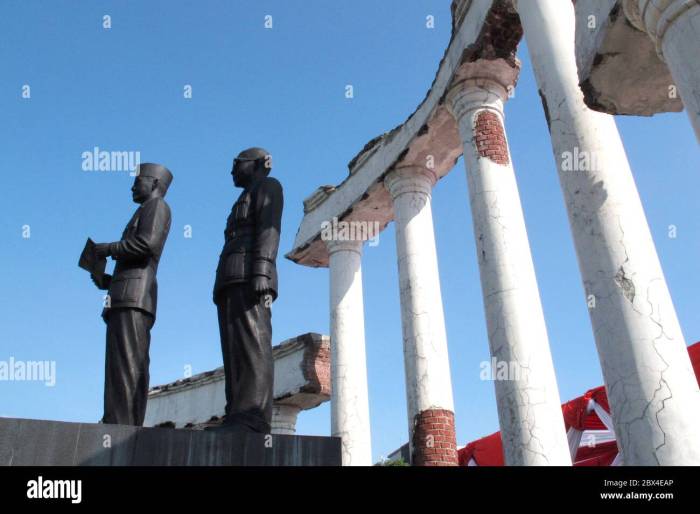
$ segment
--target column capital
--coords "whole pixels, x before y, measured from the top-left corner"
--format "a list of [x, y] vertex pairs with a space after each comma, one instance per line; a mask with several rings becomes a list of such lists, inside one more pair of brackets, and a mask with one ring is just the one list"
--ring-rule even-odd
[[271, 430], [273, 434], [281, 434], [294, 435], [296, 432], [296, 425], [297, 417], [302, 407], [291, 404], [281, 404], [275, 403], [273, 405], [273, 409], [271, 425]]
[[449, 111], [457, 121], [461, 120], [464, 116], [471, 112], [478, 110], [489, 110], [494, 112], [503, 118], [503, 107], [508, 95], [501, 85], [496, 82], [489, 79], [476, 78], [472, 79], [466, 79], [457, 83], [451, 87], [446, 96], [446, 105]]
[[648, 34], [656, 46], [658, 55], [663, 59], [662, 45], [665, 34], [672, 24], [691, 9], [700, 5], [697, 1], [681, 0], [622, 0], [623, 10], [627, 18], [634, 27]]
[[446, 105], [448, 109], [457, 120], [469, 112], [478, 109], [490, 109], [503, 117], [503, 108], [517, 82], [519, 74], [519, 65], [514, 66], [503, 59], [491, 60], [480, 59], [474, 62], [464, 62], [458, 69], [446, 96]]
[[434, 171], [422, 166], [413, 165], [395, 168], [384, 177], [384, 185], [394, 200], [400, 195], [406, 193], [418, 193], [430, 196], [433, 187], [438, 179], [437, 175]]
[[364, 241], [360, 240], [344, 240], [332, 239], [330, 240], [324, 240], [329, 253], [329, 255], [341, 251], [349, 251], [357, 253], [361, 255], [362, 254], [363, 246]]

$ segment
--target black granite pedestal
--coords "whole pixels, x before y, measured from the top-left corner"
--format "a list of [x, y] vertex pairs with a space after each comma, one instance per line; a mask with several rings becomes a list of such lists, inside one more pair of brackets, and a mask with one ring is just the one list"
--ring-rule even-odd
[[243, 433], [232, 433], [163, 428], [150, 428], [116, 425], [79, 423], [7, 418], [0, 418], [0, 466], [238, 466], [341, 466], [341, 438], [328, 437]]

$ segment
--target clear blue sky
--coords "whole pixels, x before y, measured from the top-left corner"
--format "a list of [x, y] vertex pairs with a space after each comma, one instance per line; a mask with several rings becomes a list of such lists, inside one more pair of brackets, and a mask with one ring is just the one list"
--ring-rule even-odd
[[[450, 25], [449, 1], [398, 0], [335, 2], [321, 0], [269, 1], [15, 1], [0, 5], [0, 146], [3, 200], [0, 204], [1, 265], [0, 360], [56, 360], [56, 387], [24, 382], [0, 382], [0, 415], [91, 422], [101, 418], [105, 327], [100, 317], [101, 295], [76, 263], [87, 235], [99, 242], [116, 240], [135, 208], [129, 190], [132, 180], [125, 172], [83, 172], [81, 154], [97, 146], [104, 150], [140, 151], [142, 161], [164, 162], [176, 176], [168, 196], [174, 222], [160, 267], [158, 319], [152, 335], [151, 385], [180, 379], [189, 364], [195, 374], [221, 365], [216, 312], [210, 298], [226, 217], [236, 196], [229, 174], [232, 157], [243, 148], [260, 144], [275, 156], [273, 173], [284, 185], [285, 203], [280, 254], [290, 250], [302, 216], [302, 200], [321, 184], [338, 184], [346, 177], [348, 161], [372, 138], [404, 121], [426, 95], [448, 41]], [[602, 380], [545, 121], [524, 44], [520, 45], [523, 72], [515, 97], [507, 106], [507, 128], [530, 237], [562, 400], [573, 398]], [[698, 311], [700, 232], [697, 199], [700, 188], [700, 157], [687, 116], [683, 114], [617, 119], [688, 344], [700, 338]], [[458, 441], [461, 445], [499, 429], [492, 383], [479, 380], [480, 363], [489, 357], [464, 170], [461, 162], [434, 188], [433, 207], [455, 401]], [[394, 230], [391, 224], [376, 247], [367, 248], [363, 262], [370, 403], [374, 458], [390, 453], [408, 439]], [[274, 343], [310, 331], [328, 333], [328, 271], [301, 267], [279, 256], [280, 296], [273, 309]], [[299, 434], [330, 434], [330, 411], [328, 405], [299, 415]], [[437, 21], [434, 30], [425, 28], [425, 18], [432, 13]], [[345, 84], [354, 85], [355, 99], [345, 99]], [[112, 16], [112, 30], [101, 28], [104, 14]], [[184, 85], [193, 85], [193, 99], [183, 99]], [[262, 27], [266, 14], [273, 15], [273, 30]], [[22, 225], [31, 225], [31, 239], [22, 239]], [[677, 239], [668, 238], [668, 225], [677, 225]], [[31, 99], [20, 96], [25, 83], [31, 86]], [[184, 225], [192, 225], [193, 238], [184, 238]]]

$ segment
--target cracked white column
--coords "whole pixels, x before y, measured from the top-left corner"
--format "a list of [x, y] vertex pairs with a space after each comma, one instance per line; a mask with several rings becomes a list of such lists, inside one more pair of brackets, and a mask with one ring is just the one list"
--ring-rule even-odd
[[438, 178], [432, 171], [418, 166], [411, 166], [393, 169], [383, 180], [393, 200], [399, 279], [409, 427], [409, 440], [412, 464], [438, 466], [457, 465], [457, 458], [453, 400], [447, 344], [431, 208], [431, 190]]
[[[509, 372], [506, 376], [493, 377], [506, 465], [572, 465], [551, 352], [518, 190], [504, 129], [503, 106], [508, 97], [507, 88], [514, 85], [518, 72], [501, 61], [476, 62], [481, 69], [475, 71], [480, 78], [463, 80], [451, 88], [446, 102], [458, 122], [463, 145], [473, 223], [491, 356], [500, 366], [504, 364]], [[504, 75], [499, 68], [512, 75], [507, 85], [485, 77]]]
[[329, 252], [330, 292], [331, 383], [331, 434], [342, 439], [342, 465], [368, 466], [372, 464], [371, 441], [367, 378], [361, 265], [362, 241], [325, 241]]
[[536, 77], [548, 119], [554, 152], [589, 307], [589, 311], [613, 417], [615, 432], [626, 465], [700, 465], [700, 395], [685, 343], [623, 146], [613, 118], [586, 108], [578, 83], [574, 51], [574, 12], [572, 3], [560, 0], [526, 0], [519, 11]]
[[660, 58], [666, 62], [675, 82], [698, 140], [700, 142], [700, 0], [623, 0], [623, 6], [627, 17], [636, 28], [647, 33], [655, 44]]

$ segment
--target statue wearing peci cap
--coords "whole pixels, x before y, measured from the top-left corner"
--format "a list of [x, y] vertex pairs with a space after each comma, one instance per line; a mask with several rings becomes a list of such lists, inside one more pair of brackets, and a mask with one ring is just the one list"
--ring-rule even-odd
[[107, 326], [103, 423], [141, 426], [144, 422], [149, 383], [149, 362], [150, 332], [155, 322], [157, 301], [157, 286], [156, 275], [159, 262], [171, 223], [171, 211], [164, 198], [173, 177], [170, 171], [160, 164], [145, 163], [138, 166], [134, 183], [131, 189], [133, 201], [140, 205], [129, 221], [119, 241], [94, 245], [94, 255], [97, 260], [111, 257], [116, 263], [112, 277], [108, 274], [90, 275], [98, 288], [109, 291], [102, 315]]

